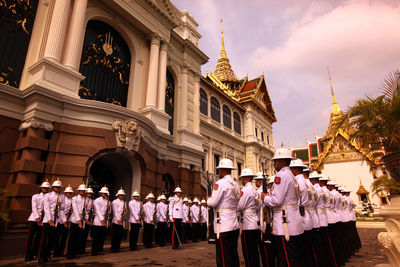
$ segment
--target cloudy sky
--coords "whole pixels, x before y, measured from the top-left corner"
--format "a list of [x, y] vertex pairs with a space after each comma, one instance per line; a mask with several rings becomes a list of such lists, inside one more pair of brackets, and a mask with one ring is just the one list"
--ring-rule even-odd
[[214, 70], [219, 53], [220, 43], [220, 19], [223, 18], [224, 35], [226, 51], [235, 73], [240, 79], [248, 73], [250, 79], [265, 73], [266, 81], [278, 122], [273, 125], [275, 146], [280, 146], [281, 142], [296, 147], [305, 146], [305, 140], [313, 140], [314, 135], [323, 136], [328, 125], [331, 108], [330, 86], [327, 71], [328, 65], [331, 72], [335, 94], [340, 107], [344, 110], [357, 99], [367, 94], [375, 96], [379, 93], [379, 88], [385, 76], [389, 73], [400, 68], [400, 0], [352, 1], [322, 0], [309, 1], [299, 0], [171, 0], [180, 10], [187, 9], [199, 24], [199, 31], [202, 36], [200, 47], [210, 58], [208, 63], [202, 67], [203, 74], [208, 70]]

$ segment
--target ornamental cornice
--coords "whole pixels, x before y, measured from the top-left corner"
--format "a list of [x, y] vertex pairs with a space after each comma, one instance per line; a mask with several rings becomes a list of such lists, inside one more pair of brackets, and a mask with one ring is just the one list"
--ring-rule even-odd
[[29, 128], [41, 128], [46, 130], [47, 131], [53, 131], [54, 127], [52, 123], [35, 119], [30, 119], [30, 120], [23, 122], [20, 124], [19, 131], [25, 131]]

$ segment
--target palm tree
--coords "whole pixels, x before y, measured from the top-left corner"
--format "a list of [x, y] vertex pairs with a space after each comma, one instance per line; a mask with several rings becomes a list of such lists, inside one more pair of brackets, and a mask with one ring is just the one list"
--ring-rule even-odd
[[371, 187], [373, 194], [374, 195], [378, 195], [382, 192], [386, 193], [390, 193], [390, 195], [394, 195], [400, 193], [400, 183], [399, 183], [388, 175], [386, 174], [375, 179], [372, 184]]

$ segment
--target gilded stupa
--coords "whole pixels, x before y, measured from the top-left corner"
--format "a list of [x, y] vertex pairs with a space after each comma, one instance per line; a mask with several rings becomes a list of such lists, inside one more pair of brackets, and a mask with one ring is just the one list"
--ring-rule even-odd
[[331, 91], [332, 105], [332, 110], [330, 116], [330, 120], [328, 128], [324, 138], [326, 139], [330, 138], [334, 136], [337, 130], [337, 124], [340, 120], [340, 116], [343, 115], [343, 111], [340, 109], [335, 97], [330, 72], [328, 66], [328, 72], [330, 84]]
[[222, 22], [222, 18], [221, 20], [221, 43], [220, 56], [219, 56], [214, 74], [221, 82], [237, 82], [238, 80], [232, 69], [227, 56], [224, 44], [223, 29]]

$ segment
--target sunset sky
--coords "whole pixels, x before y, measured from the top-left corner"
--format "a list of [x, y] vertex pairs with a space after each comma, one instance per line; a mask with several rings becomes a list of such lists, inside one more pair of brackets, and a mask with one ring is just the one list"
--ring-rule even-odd
[[200, 43], [200, 49], [210, 57], [209, 62], [202, 67], [203, 76], [208, 70], [214, 71], [220, 48], [220, 19], [223, 19], [225, 45], [229, 59], [236, 76], [240, 79], [248, 74], [250, 79], [265, 73], [266, 82], [278, 122], [273, 125], [274, 144], [278, 148], [282, 141], [287, 145], [295, 147], [305, 146], [305, 140], [313, 140], [314, 133], [319, 136], [323, 136], [328, 125], [331, 108], [330, 86], [327, 71], [328, 65], [331, 72], [335, 94], [341, 109], [345, 109], [357, 99], [368, 94], [376, 97], [385, 76], [392, 71], [399, 69], [400, 57], [400, 1], [336, 1], [320, 0], [314, 1], [294, 0], [171, 0], [181, 10], [187, 9], [199, 24], [199, 31], [202, 36]]

